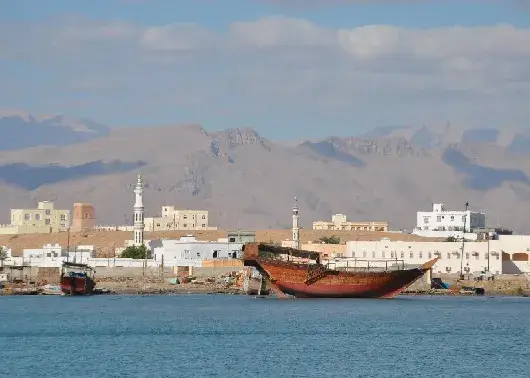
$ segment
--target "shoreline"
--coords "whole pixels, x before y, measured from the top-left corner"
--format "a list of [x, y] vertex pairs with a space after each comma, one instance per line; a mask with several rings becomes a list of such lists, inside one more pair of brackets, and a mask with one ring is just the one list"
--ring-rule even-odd
[[[121, 295], [136, 296], [143, 296], [148, 295], [163, 296], [195, 294], [216, 295], [247, 295], [257, 297], [259, 295], [250, 295], [245, 292], [243, 288], [235, 285], [207, 284], [183, 284], [175, 285], [155, 284], [133, 285], [128, 284], [124, 285], [117, 284], [114, 282], [104, 282], [96, 288], [92, 295], [108, 295], [117, 296]], [[443, 297], [467, 297], [471, 296], [486, 297], [530, 297], [530, 291], [516, 291], [512, 290], [506, 291], [486, 291], [484, 295], [479, 295], [472, 293], [462, 293], [458, 291], [442, 290], [435, 290], [419, 290], [404, 292], [397, 296], [407, 297], [420, 296]], [[43, 292], [38, 286], [25, 286], [21, 287], [3, 288], [0, 292], [0, 296], [18, 296], [31, 295], [54, 296], [61, 296], [61, 293], [53, 294]], [[258, 297], [276, 297], [273, 295], [262, 295]]]

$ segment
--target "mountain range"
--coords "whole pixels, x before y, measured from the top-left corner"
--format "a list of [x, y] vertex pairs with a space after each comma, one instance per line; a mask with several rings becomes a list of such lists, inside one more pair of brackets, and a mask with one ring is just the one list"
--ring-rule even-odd
[[146, 180], [146, 216], [156, 216], [162, 205], [174, 205], [178, 208], [205, 209], [210, 211], [211, 224], [224, 228], [290, 228], [293, 197], [298, 196], [302, 226], [308, 228], [314, 220], [329, 220], [332, 213], [345, 213], [351, 221], [388, 220], [394, 229], [415, 227], [416, 210], [430, 210], [432, 202], [444, 202], [448, 208], [461, 209], [468, 200], [472, 210], [485, 210], [489, 225], [509, 227], [519, 232], [530, 232], [526, 221], [530, 208], [530, 131], [506, 127], [477, 129], [448, 123], [439, 125], [382, 127], [361, 135], [346, 137], [330, 137], [293, 143], [269, 140], [250, 128], [235, 128], [218, 132], [209, 132], [199, 125], [181, 125], [172, 127], [112, 128], [90, 120], [61, 115], [36, 116], [20, 111], [2, 111], [0, 115], [0, 196], [0, 222], [9, 223], [9, 208], [34, 207], [37, 200], [54, 200], [59, 208], [71, 208], [73, 202], [92, 202], [96, 208], [98, 224], [122, 224], [131, 222], [134, 184], [139, 171]]

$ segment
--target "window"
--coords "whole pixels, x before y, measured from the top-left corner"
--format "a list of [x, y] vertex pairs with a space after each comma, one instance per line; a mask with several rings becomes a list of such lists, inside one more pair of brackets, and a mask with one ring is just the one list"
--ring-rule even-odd
[[385, 259], [385, 253], [383, 250], [382, 254], [382, 258]]
[[219, 255], [219, 251], [218, 250], [214, 250], [213, 252], [213, 256], [214, 260], [216, 257], [217, 259]]
[[404, 254], [403, 250], [400, 254], [400, 257], [403, 258], [404, 258]]
[[51, 224], [51, 220], [49, 219], [45, 219], [45, 223], [46, 225], [50, 225]]
[[432, 258], [432, 254], [430, 251], [428, 254], [428, 258], [431, 259]]
[[466, 253], [466, 259], [469, 259], [469, 253]]
[[424, 217], [424, 223], [427, 224], [429, 223], [429, 217]]
[[204, 224], [202, 224], [202, 227], [205, 228], [207, 226]]
[[41, 215], [39, 214], [35, 214], [35, 220], [40, 221], [41, 219]]
[[51, 213], [50, 209], [46, 209], [45, 212], [46, 215], [50, 215]]
[[62, 221], [66, 221], [66, 215], [65, 214], [61, 214], [60, 216], [60, 220]]
[[410, 252], [410, 255], [409, 255], [411, 259], [415, 256], [414, 255], [413, 252]]
[[159, 227], [160, 227], [160, 223], [157, 223], [156, 226]]
[[464, 216], [466, 215], [462, 216], [462, 222], [465, 222], [466, 220], [466, 216]]
[[451, 254], [449, 253], [447, 253], [447, 259], [450, 259], [451, 257], [450, 258]]
[[454, 216], [449, 217], [452, 218], [449, 220], [454, 221]]
[[26, 214], [25, 213], [24, 218], [26, 221], [31, 219], [31, 218], [30, 214]]
[[183, 226], [185, 228], [187, 228], [187, 224], [185, 222]]
[[422, 257], [422, 253], [420, 250], [419, 255], [420, 260]]
[[394, 258], [394, 252], [391, 252], [391, 258]]
[[437, 216], [437, 222], [441, 222], [441, 216]]
[[201, 256], [200, 257], [200, 252], [197, 252], [197, 257], [200, 258]]
[[229, 243], [230, 242], [232, 243], [236, 241], [236, 238], [234, 237], [230, 237], [229, 239]]
[[[476, 254], [475, 258], [476, 256], [476, 260], [479, 260], [480, 255], [479, 257], [479, 255], [481, 254], [477, 253]], [[486, 253], [485, 256], [487, 256]]]
[[184, 214], [183, 219], [187, 219], [187, 215], [185, 215]]
[[202, 215], [202, 219], [206, 219], [206, 216], [204, 215]]
[[376, 252], [374, 251], [372, 251], [372, 258], [375, 258], [376, 256]]

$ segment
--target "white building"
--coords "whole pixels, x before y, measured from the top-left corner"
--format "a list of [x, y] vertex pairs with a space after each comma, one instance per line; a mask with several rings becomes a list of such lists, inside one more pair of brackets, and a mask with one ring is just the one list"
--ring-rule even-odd
[[351, 259], [353, 264], [355, 259], [371, 261], [371, 266], [384, 266], [390, 264], [392, 260], [398, 260], [398, 263], [410, 266], [418, 266], [436, 257], [440, 257], [432, 269], [433, 273], [458, 273], [463, 272], [464, 274], [487, 270], [495, 274], [513, 274], [530, 273], [530, 236], [510, 235], [500, 235], [498, 240], [464, 243], [464, 251], [462, 255], [462, 242], [412, 242], [383, 240], [377, 241], [350, 241], [346, 243], [346, 252], [344, 257]]
[[67, 261], [87, 264], [91, 258], [96, 258], [96, 250], [94, 246], [90, 245], [78, 245], [75, 249], [68, 251], [64, 250], [59, 244], [45, 244], [42, 248], [32, 249], [24, 249], [22, 256], [16, 257], [12, 256], [10, 252], [7, 257], [3, 262], [3, 266], [24, 266], [47, 267], [61, 267], [63, 262]]
[[217, 241], [200, 241], [192, 236], [186, 236], [179, 239], [162, 239], [151, 243], [154, 259], [158, 265], [171, 266], [202, 266], [202, 261], [212, 259], [222, 259], [241, 258], [242, 243], [232, 243], [225, 239], [220, 239]]
[[[461, 238], [465, 227], [466, 233], [471, 233], [473, 229], [486, 227], [486, 215], [482, 212], [451, 210], [446, 210], [443, 203], [435, 203], [432, 210], [428, 212], [420, 211], [417, 212], [417, 218], [416, 227], [413, 233], [424, 236], [433, 236], [446, 237], [453, 236]], [[469, 238], [473, 238], [471, 235]]]

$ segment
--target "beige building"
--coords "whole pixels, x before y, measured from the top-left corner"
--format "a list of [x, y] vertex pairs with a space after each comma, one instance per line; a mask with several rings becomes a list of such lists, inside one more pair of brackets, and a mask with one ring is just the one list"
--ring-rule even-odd
[[313, 222], [313, 230], [343, 230], [366, 231], [379, 231], [384, 232], [388, 231], [388, 222], [355, 222], [347, 221], [346, 215], [342, 214], [333, 214], [331, 222], [323, 221], [319, 221]]
[[183, 210], [175, 209], [174, 206], [162, 206], [162, 217], [147, 217], [144, 219], [145, 223], [145, 231], [152, 231], [175, 230], [216, 230], [217, 227], [209, 227], [208, 211], [204, 210]]
[[5, 234], [10, 233], [14, 234], [29, 233], [45, 233], [65, 231], [70, 227], [70, 210], [60, 210], [54, 208], [54, 203], [49, 201], [40, 201], [36, 209], [11, 209], [11, 224], [0, 227], [0, 233]]

